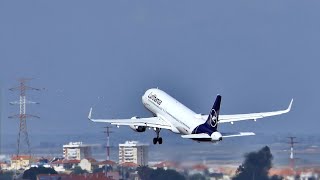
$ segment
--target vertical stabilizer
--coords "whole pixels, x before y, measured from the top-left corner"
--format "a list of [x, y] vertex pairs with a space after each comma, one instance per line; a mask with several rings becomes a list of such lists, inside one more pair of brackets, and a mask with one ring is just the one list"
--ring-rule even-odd
[[217, 130], [219, 118], [220, 107], [221, 101], [221, 96], [219, 95], [217, 95], [216, 99], [211, 109], [206, 122], [205, 123], [200, 125], [193, 130], [192, 134], [206, 133], [210, 135], [214, 132], [218, 131]]
[[221, 100], [221, 96], [219, 95], [217, 95], [216, 99], [212, 108], [211, 109], [207, 119], [206, 123], [213, 128], [214, 131], [217, 131], [218, 122], [219, 120], [219, 116]]

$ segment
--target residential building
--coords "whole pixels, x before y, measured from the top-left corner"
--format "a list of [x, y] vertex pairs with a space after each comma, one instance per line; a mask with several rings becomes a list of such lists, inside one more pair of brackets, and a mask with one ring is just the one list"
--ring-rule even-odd
[[104, 160], [106, 161], [97, 162], [98, 167], [101, 168], [105, 166], [112, 167], [116, 167], [117, 164], [113, 161], [109, 160]]
[[20, 155], [18, 156], [12, 156], [11, 161], [11, 169], [25, 169], [29, 168], [32, 161], [32, 157], [28, 155]]
[[92, 158], [87, 158], [89, 159], [82, 159], [79, 164], [79, 167], [80, 165], [81, 169], [86, 170], [89, 172], [94, 172], [94, 169], [103, 168], [104, 168], [103, 170], [104, 172], [113, 171], [111, 170], [116, 169], [116, 163], [112, 161], [108, 160], [99, 162]]
[[80, 161], [81, 160], [70, 160], [62, 159], [64, 160], [59, 160], [52, 162], [51, 161], [51, 166], [53, 167], [55, 171], [60, 172], [71, 171], [71, 169], [75, 169], [74, 168], [79, 165]]
[[120, 179], [116, 175], [116, 174], [113, 176], [106, 175], [105, 173], [95, 173], [91, 174], [85, 174], [81, 175], [71, 174], [52, 174], [54, 175], [46, 174], [41, 174], [37, 175], [37, 179], [40, 180], [118, 180]]
[[171, 161], [163, 161], [163, 162], [156, 164], [151, 167], [154, 169], [163, 168], [164, 170], [171, 169], [175, 170], [180, 169], [181, 169], [179, 166], [179, 164], [175, 162]]
[[9, 163], [5, 162], [0, 162], [0, 170], [9, 170], [10, 168], [10, 167]]
[[148, 144], [144, 144], [140, 143], [137, 141], [127, 141], [123, 144], [119, 144], [119, 164], [128, 163], [134, 163], [138, 165], [148, 165]]
[[115, 162], [109, 160], [105, 160], [105, 161], [98, 162], [95, 164], [99, 167], [97, 168], [104, 168], [104, 171], [108, 172], [113, 170], [116, 169], [117, 165]]
[[89, 172], [91, 172], [96, 168], [98, 168], [97, 162], [98, 163], [95, 159], [91, 158], [86, 158], [88, 159], [84, 158], [86, 159], [82, 159], [79, 164], [79, 167], [80, 165], [81, 169], [86, 170]]
[[63, 145], [63, 157], [68, 160], [80, 160], [84, 158], [88, 158], [92, 157], [91, 147], [94, 145], [83, 144], [82, 142], [70, 142], [69, 144]]

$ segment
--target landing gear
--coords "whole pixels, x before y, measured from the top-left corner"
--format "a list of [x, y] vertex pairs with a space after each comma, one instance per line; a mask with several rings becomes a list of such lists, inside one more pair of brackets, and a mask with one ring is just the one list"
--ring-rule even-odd
[[159, 136], [160, 130], [162, 129], [158, 128], [155, 128], [155, 133], [156, 131], [157, 137], [155, 138], [153, 138], [153, 144], [157, 144], [157, 142], [160, 144], [162, 144], [163, 140], [162, 142], [162, 137]]
[[157, 142], [160, 144], [162, 144], [163, 141], [161, 137], [157, 138], [153, 138], [153, 144], [157, 144]]

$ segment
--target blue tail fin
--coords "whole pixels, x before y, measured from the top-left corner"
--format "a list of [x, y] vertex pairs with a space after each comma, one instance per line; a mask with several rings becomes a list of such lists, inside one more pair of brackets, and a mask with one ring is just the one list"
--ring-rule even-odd
[[212, 108], [211, 109], [206, 122], [205, 123], [198, 126], [194, 129], [192, 133], [195, 134], [202, 133], [206, 133], [210, 135], [214, 132], [216, 132], [217, 131], [219, 116], [221, 100], [221, 96], [219, 94], [216, 99]]
[[217, 131], [218, 122], [219, 118], [220, 107], [221, 101], [221, 97], [219, 94], [216, 99], [212, 108], [211, 109], [207, 119], [206, 123], [212, 127], [214, 131]]

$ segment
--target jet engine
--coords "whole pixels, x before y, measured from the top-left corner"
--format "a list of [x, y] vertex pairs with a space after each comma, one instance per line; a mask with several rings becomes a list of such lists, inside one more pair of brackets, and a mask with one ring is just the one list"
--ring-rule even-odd
[[[129, 127], [136, 132], [142, 132], [146, 131], [146, 126], [138, 126], [130, 125]], [[139, 117], [135, 116], [130, 119], [139, 119]]]
[[130, 125], [130, 128], [135, 131], [138, 132], [143, 132], [147, 129], [146, 128], [145, 126], [136, 126]]
[[222, 136], [220, 132], [216, 131], [217, 132], [213, 132], [211, 135], [212, 142], [213, 141], [222, 141]]

